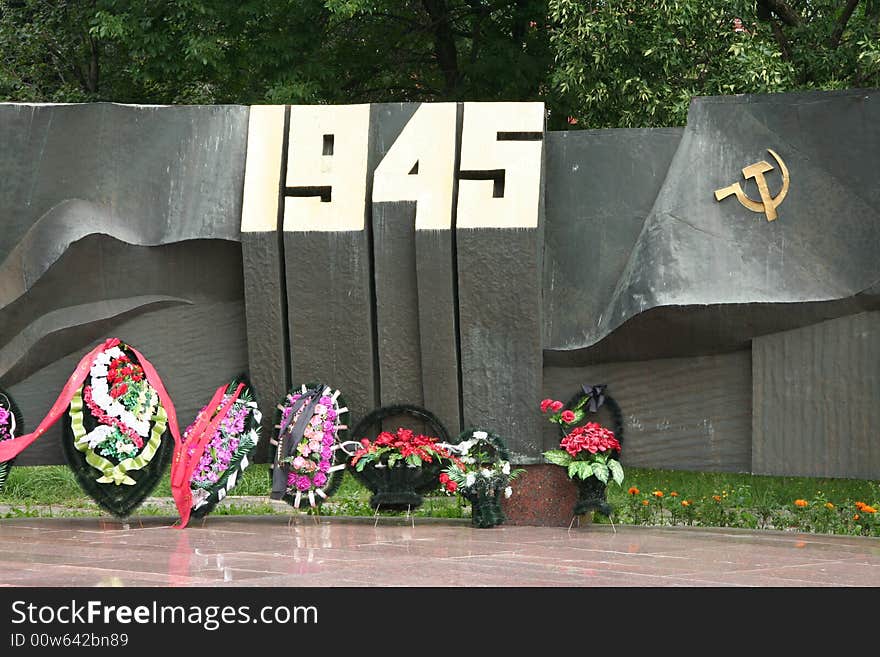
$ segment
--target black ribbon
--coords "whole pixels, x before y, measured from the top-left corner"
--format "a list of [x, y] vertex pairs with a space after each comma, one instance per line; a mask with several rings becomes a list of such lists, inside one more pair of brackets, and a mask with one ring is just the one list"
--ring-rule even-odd
[[[298, 444], [302, 438], [305, 430], [314, 413], [314, 408], [318, 403], [326, 385], [320, 384], [305, 393], [291, 405], [291, 411], [286, 420], [282, 422], [279, 431], [279, 445], [276, 453], [275, 466], [273, 470], [273, 483], [270, 498], [278, 500], [283, 498], [287, 489], [287, 480], [290, 469], [290, 462], [279, 463], [282, 459], [286, 458], [294, 453]], [[298, 414], [300, 414], [295, 423], [291, 426], [292, 419]]]
[[605, 400], [604, 390], [607, 388], [607, 384], [592, 385], [582, 384], [582, 389], [588, 400], [587, 408], [591, 412], [597, 412], [604, 402]]

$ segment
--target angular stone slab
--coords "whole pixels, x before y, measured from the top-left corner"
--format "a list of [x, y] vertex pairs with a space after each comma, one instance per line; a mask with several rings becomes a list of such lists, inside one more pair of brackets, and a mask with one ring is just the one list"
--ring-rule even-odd
[[506, 437], [513, 463], [540, 463], [540, 414], [535, 412], [535, 402], [540, 400], [542, 377], [542, 297], [544, 109], [542, 104], [465, 103], [464, 109], [459, 188], [456, 225], [463, 411], [464, 426], [481, 424]]
[[374, 106], [374, 126], [381, 163], [374, 173], [372, 211], [378, 347], [381, 378], [381, 406], [408, 403], [426, 407], [436, 414], [450, 431], [458, 432], [460, 423], [455, 275], [452, 228], [455, 187], [454, 171], [456, 155], [457, 106], [450, 103]]
[[880, 420], [880, 312], [867, 312], [754, 339], [752, 355], [754, 410], [752, 433], [753, 446], [750, 470], [758, 474], [819, 477], [843, 477], [876, 479], [880, 470], [880, 443], [877, 430]]
[[354, 417], [360, 417], [377, 405], [378, 370], [375, 346], [370, 240], [366, 219], [369, 148], [370, 107], [366, 105], [343, 106], [292, 106], [284, 203], [284, 247], [291, 374], [294, 381], [322, 381], [342, 391]]

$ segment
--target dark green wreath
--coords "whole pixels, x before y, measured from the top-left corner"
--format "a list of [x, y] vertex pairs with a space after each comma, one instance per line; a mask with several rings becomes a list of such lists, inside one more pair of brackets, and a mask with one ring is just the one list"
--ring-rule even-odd
[[[420, 506], [424, 500], [423, 495], [437, 489], [444, 464], [435, 460], [430, 463], [424, 463], [419, 467], [408, 467], [402, 466], [378, 468], [371, 464], [359, 471], [349, 466], [351, 474], [371, 492], [370, 505], [375, 510], [409, 511]], [[353, 440], [358, 441], [363, 438], [375, 439], [375, 434], [371, 430], [381, 426], [383, 421], [400, 416], [407, 416], [424, 422], [430, 429], [430, 433], [442, 443], [451, 444], [448, 431], [438, 417], [430, 411], [420, 406], [409, 404], [400, 404], [377, 408], [361, 419], [352, 431]]]
[[[583, 410], [585, 414], [584, 420], [589, 422], [589, 413], [598, 413], [601, 408], [607, 409], [611, 416], [614, 436], [623, 447], [623, 416], [620, 408], [616, 401], [607, 392], [607, 384], [598, 385], [583, 385], [580, 391], [573, 396], [565, 406], [563, 410]], [[582, 515], [596, 511], [609, 518], [614, 509], [607, 500], [607, 485], [593, 476], [586, 479], [573, 480], [577, 487], [577, 497], [573, 512], [575, 516]], [[560, 432], [564, 435], [564, 427], [560, 423]], [[619, 451], [615, 450], [619, 456]]]
[[[154, 456], [145, 467], [128, 474], [136, 483], [132, 485], [98, 484], [96, 480], [97, 470], [87, 462], [85, 454], [76, 449], [74, 443], [75, 439], [69, 410], [63, 414], [62, 427], [62, 446], [66, 461], [73, 471], [81, 487], [101, 508], [118, 518], [126, 518], [141, 505], [162, 479], [173, 455], [174, 445], [167, 426], [162, 435], [161, 443]], [[94, 430], [98, 423], [84, 404], [83, 409], [83, 422], [87, 432]], [[139, 362], [136, 356], [123, 345], [119, 346], [133, 362]], [[91, 377], [89, 373], [80, 389], [91, 383]]]
[[[209, 514], [221, 500], [220, 491], [224, 490], [224, 498], [234, 486], [227, 486], [230, 475], [234, 472], [238, 473], [235, 485], [239, 484], [245, 468], [251, 464], [259, 443], [259, 438], [256, 443], [248, 439], [246, 445], [244, 439], [235, 451], [227, 469], [219, 479], [209, 488], [210, 494], [206, 503], [191, 511], [191, 518], [202, 518]], [[227, 388], [225, 394], [233, 394], [240, 382], [246, 384], [238, 399], [247, 402], [252, 401], [257, 402], [257, 397], [249, 379], [246, 375], [242, 374], [232, 379]], [[247, 435], [254, 429], [259, 435], [261, 424], [252, 411], [247, 417], [242, 435]], [[241, 467], [244, 458], [248, 458], [245, 467]]]
[[[334, 391], [333, 387], [323, 383], [311, 382], [301, 386], [292, 387], [276, 407], [274, 425], [275, 429], [273, 437], [270, 442], [270, 447], [273, 458], [269, 471], [270, 485], [274, 477], [274, 469], [278, 467], [279, 453], [279, 432], [282, 419], [282, 408], [289, 405], [289, 398], [295, 394], [303, 394], [303, 386], [306, 391], [322, 390], [327, 387]], [[327, 498], [331, 497], [337, 492], [343, 481], [345, 469], [341, 468], [328, 473], [326, 483], [322, 488]], [[337, 416], [337, 424], [347, 427], [337, 430], [336, 443], [341, 445], [348, 441], [350, 413], [346, 410]], [[331, 463], [331, 467], [346, 465], [347, 455], [343, 449], [335, 449]], [[295, 494], [291, 494], [288, 489], [280, 499], [294, 507], [295, 501]], [[346, 408], [347, 404], [341, 392], [336, 399], [336, 407], [341, 408]], [[316, 507], [320, 507], [325, 500], [319, 496], [315, 496]]]
[[[504, 488], [498, 488], [491, 494], [486, 490], [465, 490], [460, 488], [458, 493], [472, 504], [472, 524], [479, 528], [490, 528], [501, 524], [508, 519], [502, 510], [501, 503]], [[474, 432], [482, 431], [487, 434], [486, 439], [493, 450], [493, 461], [510, 461], [510, 454], [505, 442], [499, 435], [492, 431], [478, 427], [473, 427], [460, 433], [454, 443], [458, 445], [473, 438]], [[516, 476], [515, 472], [511, 478]]]
[[[4, 408], [11, 413], [15, 421], [16, 427], [16, 431], [15, 436], [25, 435], [26, 431], [22, 413], [10, 395], [5, 391], [0, 388], [0, 407]], [[0, 493], [4, 489], [9, 473], [16, 459], [14, 458], [0, 463]]]

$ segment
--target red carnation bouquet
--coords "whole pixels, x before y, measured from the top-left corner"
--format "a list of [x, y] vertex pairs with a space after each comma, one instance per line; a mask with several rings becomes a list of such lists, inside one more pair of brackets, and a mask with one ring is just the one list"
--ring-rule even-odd
[[[361, 448], [354, 453], [349, 463], [360, 473], [368, 463], [372, 463], [379, 466], [393, 467], [397, 464], [413, 467], [421, 467], [423, 463], [446, 462], [464, 466], [457, 457], [435, 437], [414, 433], [411, 429], [400, 428], [393, 434], [386, 431], [380, 432], [374, 441], [364, 438], [360, 440]], [[454, 492], [457, 485], [446, 476], [441, 475], [440, 482], [448, 492]]]
[[621, 445], [612, 431], [596, 422], [588, 422], [567, 431], [566, 426], [575, 420], [576, 411], [564, 410], [561, 402], [548, 399], [541, 403], [542, 412], [551, 414], [547, 419], [562, 426], [564, 435], [558, 449], [546, 451], [542, 454], [548, 462], [566, 467], [570, 478], [586, 479], [592, 475], [605, 484], [611, 478], [619, 485], [623, 482], [624, 474], [623, 469], [617, 458], [621, 449]]

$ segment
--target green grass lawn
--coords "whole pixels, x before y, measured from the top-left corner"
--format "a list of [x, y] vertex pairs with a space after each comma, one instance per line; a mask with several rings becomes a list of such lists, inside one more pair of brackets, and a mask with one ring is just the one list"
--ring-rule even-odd
[[[765, 476], [735, 473], [714, 473], [632, 468], [627, 468], [623, 486], [608, 486], [608, 498], [615, 510], [611, 521], [624, 524], [742, 527], [757, 529], [789, 529], [821, 533], [880, 536], [880, 522], [873, 510], [880, 510], [880, 482], [871, 480]], [[5, 489], [0, 494], [0, 517], [31, 515], [50, 516], [105, 515], [83, 492], [70, 469], [64, 466], [16, 466], [11, 469]], [[215, 515], [291, 513], [290, 506], [269, 503], [270, 482], [268, 464], [255, 464], [246, 470], [227, 503], [213, 510]], [[375, 513], [369, 506], [370, 492], [347, 472], [337, 493], [321, 506], [320, 515], [371, 516]], [[412, 512], [415, 517], [470, 518], [470, 506], [461, 497], [439, 494], [426, 496], [424, 504]], [[136, 513], [142, 515], [175, 514], [173, 507], [158, 505], [149, 500]], [[150, 498], [170, 498], [169, 476], [167, 472]], [[609, 522], [597, 513], [595, 522]]]

